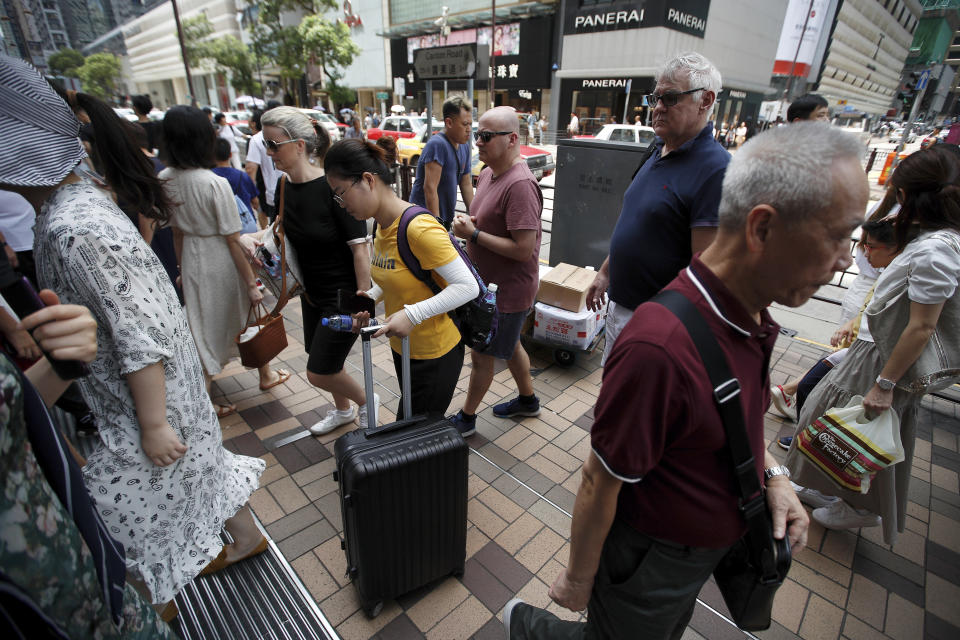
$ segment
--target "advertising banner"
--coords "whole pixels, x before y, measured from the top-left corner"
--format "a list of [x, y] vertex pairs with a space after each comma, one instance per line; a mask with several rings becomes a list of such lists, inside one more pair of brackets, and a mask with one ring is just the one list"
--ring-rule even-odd
[[773, 70], [774, 75], [792, 75], [798, 77], [808, 77], [818, 52], [819, 46], [824, 29], [829, 29], [830, 0], [790, 0], [780, 38]]

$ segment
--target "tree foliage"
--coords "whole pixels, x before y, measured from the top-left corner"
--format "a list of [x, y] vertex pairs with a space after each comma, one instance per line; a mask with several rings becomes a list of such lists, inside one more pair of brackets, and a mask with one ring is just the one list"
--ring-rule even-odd
[[76, 70], [84, 65], [85, 60], [83, 56], [80, 52], [70, 48], [64, 48], [47, 57], [47, 63], [52, 75], [57, 76], [67, 76], [75, 74]]
[[[334, 99], [335, 92], [345, 95], [346, 88], [336, 84], [343, 76], [342, 69], [350, 65], [361, 50], [351, 38], [350, 29], [347, 25], [335, 22], [325, 15], [328, 10], [338, 10], [338, 2], [334, 0], [260, 0], [259, 5], [258, 22], [250, 26], [255, 48], [276, 64], [282, 78], [289, 80], [300, 79], [306, 72], [309, 63], [320, 67], [326, 79], [325, 87]], [[305, 14], [298, 24], [282, 24], [281, 16], [289, 11]]]
[[228, 35], [210, 39], [214, 32], [213, 25], [204, 13], [182, 21], [185, 49], [191, 66], [199, 68], [212, 66], [214, 70], [228, 75], [232, 86], [240, 93], [257, 94], [260, 90], [260, 85], [255, 76], [258, 61], [256, 55], [241, 41], [232, 35]]
[[116, 85], [121, 73], [121, 63], [118, 57], [111, 53], [102, 52], [90, 55], [85, 60], [82, 66], [76, 69], [76, 75], [82, 82], [84, 92], [88, 93], [102, 99], [109, 99], [116, 93]]

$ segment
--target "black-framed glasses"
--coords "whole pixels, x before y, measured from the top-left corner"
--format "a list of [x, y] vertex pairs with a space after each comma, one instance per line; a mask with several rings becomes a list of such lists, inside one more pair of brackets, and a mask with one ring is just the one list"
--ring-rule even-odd
[[662, 102], [665, 107], [672, 107], [677, 104], [682, 96], [704, 90], [704, 87], [700, 87], [681, 92], [671, 92], [663, 94], [652, 93], [646, 96], [647, 104], [651, 107], [655, 107], [658, 102]]
[[282, 141], [277, 141], [268, 139], [264, 139], [264, 143], [267, 150], [274, 153], [278, 152], [280, 146], [283, 145], [298, 141], [299, 139], [295, 138], [290, 140]]
[[485, 144], [490, 142], [494, 137], [498, 136], [509, 135], [514, 132], [508, 131], [478, 131], [474, 133], [474, 137], [475, 141], [480, 141], [482, 140]]
[[356, 177], [351, 185], [340, 194], [334, 194], [333, 197], [334, 200], [340, 207], [345, 208], [343, 197], [348, 191], [360, 181], [360, 177]]

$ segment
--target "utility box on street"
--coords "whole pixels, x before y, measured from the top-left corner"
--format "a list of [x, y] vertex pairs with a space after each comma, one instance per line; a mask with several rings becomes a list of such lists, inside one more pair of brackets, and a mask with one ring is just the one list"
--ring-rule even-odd
[[605, 141], [586, 139], [565, 139], [558, 142], [553, 215], [550, 248], [550, 265], [565, 263], [599, 269], [609, 252], [610, 239], [621, 209], [623, 195], [647, 147], [636, 143]]

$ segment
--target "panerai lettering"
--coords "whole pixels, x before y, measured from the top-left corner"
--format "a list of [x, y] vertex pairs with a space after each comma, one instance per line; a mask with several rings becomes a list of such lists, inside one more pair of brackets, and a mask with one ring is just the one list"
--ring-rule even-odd
[[633, 23], [639, 24], [643, 19], [644, 9], [639, 11], [635, 10], [591, 14], [579, 16], [575, 18], [574, 28], [622, 25]]
[[685, 27], [701, 31], [705, 31], [705, 20], [690, 14], [679, 11], [672, 8], [668, 10], [667, 18], [668, 22], [672, 22]]
[[625, 88], [627, 85], [627, 79], [584, 79], [582, 82], [582, 88]]

